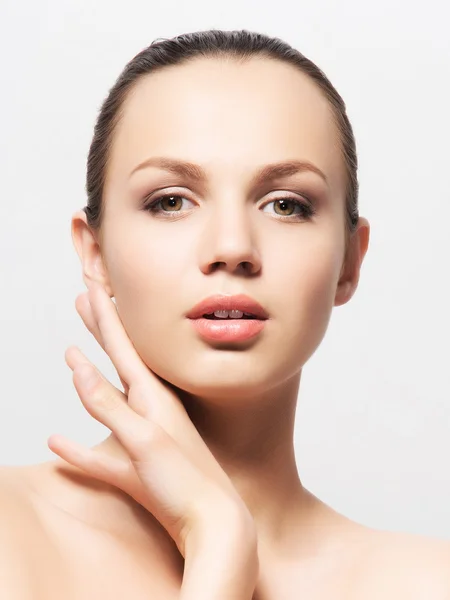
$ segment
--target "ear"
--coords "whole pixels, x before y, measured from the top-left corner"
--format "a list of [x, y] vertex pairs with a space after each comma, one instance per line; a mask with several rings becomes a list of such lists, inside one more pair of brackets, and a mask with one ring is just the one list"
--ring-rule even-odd
[[86, 213], [82, 209], [72, 216], [71, 229], [72, 239], [82, 265], [83, 273], [83, 280], [88, 288], [88, 281], [95, 281], [101, 284], [110, 296], [113, 297], [113, 291], [111, 286], [109, 280], [103, 257], [101, 251], [99, 234], [88, 225]]
[[367, 251], [370, 237], [370, 225], [367, 219], [360, 217], [358, 221], [357, 228], [350, 237], [347, 255], [344, 261], [341, 271], [336, 292], [334, 306], [339, 306], [348, 302], [354, 294], [357, 288], [359, 282], [361, 266]]

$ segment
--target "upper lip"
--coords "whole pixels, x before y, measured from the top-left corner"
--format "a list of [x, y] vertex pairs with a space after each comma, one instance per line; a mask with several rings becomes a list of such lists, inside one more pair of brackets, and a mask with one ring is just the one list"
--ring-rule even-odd
[[269, 316], [266, 310], [254, 299], [244, 294], [232, 295], [224, 295], [219, 294], [208, 297], [197, 304], [188, 312], [186, 316], [191, 319], [201, 318], [206, 314], [211, 314], [219, 310], [225, 310], [230, 311], [234, 309], [251, 314], [260, 319], [267, 320]]

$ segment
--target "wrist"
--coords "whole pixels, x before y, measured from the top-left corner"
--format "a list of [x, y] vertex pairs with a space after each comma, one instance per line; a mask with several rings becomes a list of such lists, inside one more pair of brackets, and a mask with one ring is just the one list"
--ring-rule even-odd
[[218, 534], [204, 539], [202, 545], [195, 552], [187, 554], [184, 569], [180, 600], [239, 600], [252, 600], [259, 573], [259, 562], [256, 544], [240, 539], [236, 536]]
[[245, 554], [249, 556], [253, 553], [257, 556], [257, 536], [256, 527], [252, 516], [243, 502], [237, 502], [224, 499], [220, 502], [216, 501], [209, 504], [208, 509], [203, 512], [202, 517], [190, 530], [185, 541], [185, 558], [190, 554], [213, 550], [223, 553], [232, 553], [238, 550], [240, 554]]
[[221, 497], [218, 502], [209, 502], [201, 513], [202, 517], [189, 532], [185, 540], [185, 565], [180, 600], [247, 600], [251, 599], [256, 586], [259, 572], [259, 564], [256, 529], [253, 518], [244, 503]]

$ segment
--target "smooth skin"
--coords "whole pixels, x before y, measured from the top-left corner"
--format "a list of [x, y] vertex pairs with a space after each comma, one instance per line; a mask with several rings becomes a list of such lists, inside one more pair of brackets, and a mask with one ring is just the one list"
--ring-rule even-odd
[[[221, 492], [238, 510], [222, 521], [216, 506], [196, 513], [198, 524], [209, 522], [208, 553], [194, 552], [198, 560], [190, 585], [198, 596], [219, 591], [207, 588], [208, 574], [217, 573], [217, 586], [234, 585], [231, 598], [246, 597], [250, 579], [235, 564], [247, 559], [253, 569], [254, 552], [239, 554], [234, 541], [257, 539], [258, 568], [253, 599], [450, 599], [450, 543], [414, 535], [377, 531], [352, 521], [319, 500], [302, 485], [295, 459], [293, 434], [302, 369], [323, 340], [333, 308], [349, 302], [356, 290], [369, 241], [370, 224], [361, 216], [345, 261], [344, 215], [345, 171], [329, 106], [313, 82], [289, 65], [261, 58], [238, 64], [232, 60], [200, 59], [144, 77], [128, 99], [115, 138], [104, 191], [105, 213], [101, 235], [89, 229], [83, 210], [72, 217], [72, 236], [89, 293], [78, 297], [76, 307], [86, 326], [111, 359], [124, 385], [123, 393], [101, 377], [93, 396], [82, 390], [78, 368], [88, 359], [73, 346], [66, 353], [66, 362], [74, 372], [74, 384], [88, 413], [111, 429], [112, 434], [93, 449], [103, 462], [88, 463], [94, 455], [53, 435], [48, 444], [61, 458], [43, 464], [2, 468], [0, 490], [3, 539], [0, 562], [8, 590], [23, 590], [7, 597], [58, 598], [179, 598], [183, 572], [183, 548], [176, 530], [167, 531], [158, 490], [170, 491], [151, 477], [136, 478], [137, 470], [120, 471], [119, 465], [129, 464], [133, 425], [139, 429], [155, 421], [177, 445], [160, 454], [152, 433], [149, 472], [170, 478], [174, 515], [193, 505], [189, 485], [199, 476], [207, 499], [217, 475]], [[264, 331], [256, 339], [233, 346], [206, 343], [197, 336], [185, 314], [200, 300], [214, 293], [246, 293], [257, 299], [271, 314]], [[326, 181], [311, 170], [253, 185], [253, 176], [264, 165], [294, 159], [311, 162], [325, 174]], [[204, 170], [203, 180], [152, 167], [136, 168], [150, 158], [162, 156], [194, 163]], [[312, 201], [317, 212], [309, 220], [273, 202], [284, 197]], [[162, 194], [177, 195], [176, 207], [161, 201], [158, 215], [142, 208]], [[184, 488], [175, 475], [183, 460], [201, 467], [191, 479], [187, 468]], [[147, 383], [135, 387], [137, 364]], [[128, 444], [118, 441], [125, 428]], [[230, 575], [225, 585], [220, 580], [224, 573]], [[253, 524], [242, 533], [242, 522]], [[225, 542], [221, 533], [232, 532]]]

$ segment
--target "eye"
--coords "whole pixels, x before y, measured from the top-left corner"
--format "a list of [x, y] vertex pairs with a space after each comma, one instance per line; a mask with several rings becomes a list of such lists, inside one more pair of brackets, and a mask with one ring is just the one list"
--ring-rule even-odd
[[275, 214], [282, 219], [299, 220], [310, 220], [316, 211], [312, 204], [308, 201], [302, 201], [293, 197], [286, 196], [284, 197], [278, 198], [271, 201], [264, 205], [264, 208], [272, 204], [273, 204], [275, 209]]
[[[170, 218], [179, 214], [181, 206], [183, 205], [183, 200], [191, 201], [179, 194], [166, 194], [158, 196], [152, 201], [144, 206], [143, 209], [154, 214], [161, 214]], [[161, 209], [158, 205], [162, 207]]]

